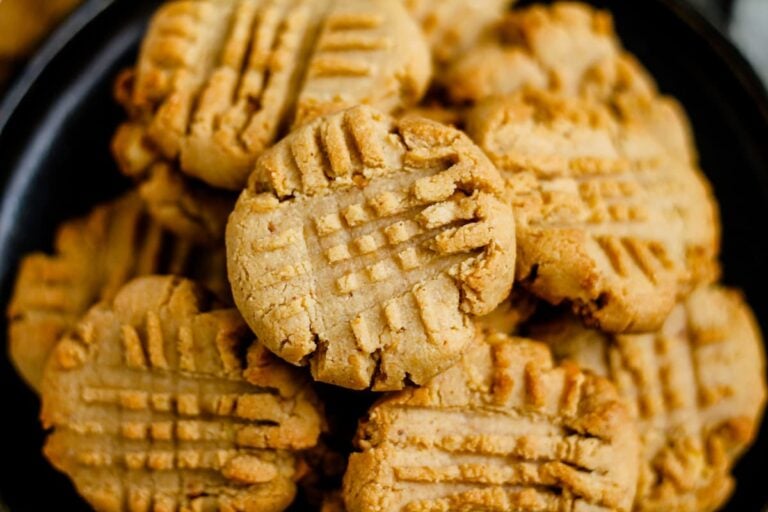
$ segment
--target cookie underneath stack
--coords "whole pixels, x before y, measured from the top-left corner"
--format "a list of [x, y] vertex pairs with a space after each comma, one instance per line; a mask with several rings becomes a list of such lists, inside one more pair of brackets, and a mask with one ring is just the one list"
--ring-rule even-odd
[[264, 511], [311, 508], [328, 512], [485, 510], [490, 511], [712, 511], [724, 505], [736, 484], [731, 469], [757, 436], [766, 396], [764, 348], [759, 329], [742, 295], [718, 284], [720, 231], [717, 203], [699, 164], [693, 135], [681, 105], [658, 91], [650, 74], [620, 44], [609, 13], [571, 2], [515, 8], [508, 1], [266, 0], [168, 0], [152, 17], [135, 66], [116, 77], [115, 94], [128, 113], [111, 145], [119, 168], [136, 183], [134, 189], [59, 227], [53, 255], [34, 253], [23, 259], [8, 312], [10, 353], [18, 372], [41, 396], [46, 455], [96, 511]]

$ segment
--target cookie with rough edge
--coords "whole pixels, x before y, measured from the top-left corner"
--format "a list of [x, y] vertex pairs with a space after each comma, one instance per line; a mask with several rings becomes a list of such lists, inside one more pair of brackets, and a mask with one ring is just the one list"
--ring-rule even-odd
[[164, 159], [174, 162], [183, 173], [219, 188], [241, 190], [257, 156], [275, 142], [290, 125], [299, 125], [317, 116], [360, 104], [369, 104], [388, 112], [417, 103], [424, 92], [431, 74], [429, 51], [420, 30], [399, 1], [383, 0], [360, 2], [352, 0], [179, 0], [163, 4], [151, 20], [134, 72], [120, 80], [120, 101], [125, 105], [133, 121], [145, 125], [148, 138]]
[[509, 297], [502, 302], [497, 308], [487, 315], [476, 318], [476, 324], [488, 334], [493, 334], [498, 333], [510, 335], [519, 334], [520, 327], [531, 318], [536, 311], [539, 300], [534, 296], [522, 288], [515, 287]]
[[351, 455], [342, 490], [348, 512], [452, 510], [516, 511], [596, 510], [630, 511], [637, 481], [638, 439], [632, 419], [613, 386], [606, 380], [581, 371], [574, 365], [554, 366], [548, 346], [529, 340], [498, 335], [479, 342], [463, 356], [460, 362], [419, 389], [411, 389], [389, 396], [373, 407], [358, 429], [357, 443], [360, 451]]
[[291, 503], [302, 466], [298, 451], [314, 446], [323, 426], [321, 412], [306, 378], [258, 345], [235, 309], [219, 309], [215, 301], [193, 282], [173, 277], [152, 276], [135, 280], [123, 287], [112, 300], [93, 307], [78, 323], [76, 328], [58, 343], [48, 362], [42, 384], [42, 423], [50, 432], [43, 451], [52, 464], [69, 476], [80, 493], [97, 511], [191, 510], [282, 511]]
[[704, 287], [693, 292], [687, 300], [678, 305], [658, 332], [639, 335], [610, 335], [587, 329], [572, 317], [564, 317], [534, 328], [532, 334], [549, 343], [557, 359], [574, 361], [582, 367], [613, 381], [629, 403], [641, 435], [641, 466], [635, 510], [692, 512], [718, 509], [726, 502], [736, 483], [730, 473], [736, 460], [747, 448], [757, 435], [766, 396], [765, 360], [760, 332], [748, 306], [738, 292], [720, 287]]
[[461, 131], [428, 120], [410, 117], [398, 120], [362, 106], [319, 119], [297, 130], [262, 155], [228, 222], [226, 239], [229, 276], [236, 304], [263, 344], [294, 365], [310, 363], [314, 379], [350, 388], [398, 389], [410, 382], [421, 384], [456, 361], [475, 335], [471, 317], [491, 312], [509, 293], [513, 280], [515, 252], [514, 220], [501, 176], [487, 158]]
[[633, 57], [624, 51], [613, 27], [613, 21], [609, 12], [595, 9], [585, 4], [573, 2], [558, 2], [551, 5], [534, 5], [526, 8], [509, 11], [500, 23], [488, 27], [488, 36], [474, 48], [456, 60], [441, 79], [454, 101], [477, 101], [489, 96], [512, 93], [527, 87], [547, 90], [571, 96], [609, 97], [618, 91], [632, 90], [650, 93], [656, 90], [652, 78]]
[[148, 215], [141, 201], [134, 192], [115, 200], [98, 206], [85, 217], [65, 222], [57, 231], [54, 254], [34, 253], [26, 256], [21, 262], [13, 294], [7, 311], [9, 328], [8, 334], [10, 355], [15, 367], [30, 386], [37, 389], [45, 362], [56, 341], [92, 306], [101, 300], [110, 300], [124, 283], [137, 276], [158, 273], [188, 275], [197, 279], [226, 300], [230, 295], [224, 250], [199, 246], [177, 237], [166, 231]]
[[687, 116], [676, 100], [659, 94], [651, 76], [635, 58], [624, 50], [614, 30], [611, 14], [580, 3], [559, 2], [549, 6], [537, 5], [509, 12], [501, 23], [489, 28], [489, 37], [454, 62], [441, 79], [451, 98], [457, 103], [476, 102], [488, 97], [515, 93], [529, 88], [548, 91], [564, 96], [585, 98], [607, 103], [627, 119], [650, 126], [661, 143], [676, 157], [692, 162], [696, 162], [697, 154]]
[[421, 27], [431, 48], [433, 57], [437, 64], [444, 65], [471, 48], [482, 36], [488, 25], [499, 21], [515, 0], [404, 0], [405, 6]]
[[677, 300], [698, 283], [714, 282], [718, 274], [719, 222], [716, 203], [702, 172], [682, 160], [672, 158], [651, 132], [637, 123], [625, 122], [605, 104], [561, 97], [544, 92], [531, 92], [483, 101], [469, 115], [468, 132], [507, 178], [516, 215], [518, 252], [517, 279], [536, 295], [555, 305], [567, 300], [584, 319], [611, 332], [658, 330]]
[[179, 171], [177, 165], [163, 159], [152, 142], [147, 137], [146, 126], [135, 122], [127, 122], [120, 125], [112, 141], [112, 152], [121, 171], [136, 182], [139, 195], [146, 205], [146, 209], [159, 224], [181, 237], [207, 244], [221, 243], [223, 239], [227, 218], [233, 207], [237, 194], [211, 187], [197, 180], [187, 177]]
[[321, 505], [320, 512], [346, 512], [346, 510], [341, 492], [342, 491], [336, 491], [327, 494], [323, 500]]

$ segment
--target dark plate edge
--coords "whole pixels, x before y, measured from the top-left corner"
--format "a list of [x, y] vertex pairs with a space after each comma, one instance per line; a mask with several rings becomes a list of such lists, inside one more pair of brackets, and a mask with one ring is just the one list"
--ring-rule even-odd
[[[0, 100], [0, 140], [19, 106], [46, 68], [81, 30], [113, 4], [117, 0], [87, 0], [77, 8], [56, 28], [36, 51], [13, 81]], [[9, 200], [8, 194], [14, 187], [7, 186], [14, 180], [15, 176], [0, 176], [0, 219], [5, 215], [5, 210]], [[0, 512], [11, 512], [4, 500], [0, 492]], [[6, 236], [5, 230], [0, 226], [0, 237]]]
[[755, 103], [763, 119], [768, 127], [768, 84], [764, 84], [752, 65], [724, 31], [705, 16], [689, 3], [684, 0], [656, 0], [661, 4], [665, 6], [695, 32], [717, 55], [733, 73]]

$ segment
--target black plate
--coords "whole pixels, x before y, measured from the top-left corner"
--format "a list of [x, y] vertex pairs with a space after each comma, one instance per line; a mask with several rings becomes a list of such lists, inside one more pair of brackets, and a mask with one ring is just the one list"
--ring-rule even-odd
[[[117, 71], [133, 60], [146, 20], [158, 0], [89, 0], [54, 35], [26, 69], [0, 106], [0, 185], [5, 189], [0, 212], [0, 304], [7, 304], [19, 258], [30, 250], [50, 248], [54, 228], [62, 219], [86, 212], [97, 202], [115, 195], [129, 185], [119, 176], [108, 152], [109, 139], [122, 114], [111, 98], [111, 83]], [[756, 75], [738, 53], [711, 24], [678, 0], [595, 0], [596, 5], [613, 10], [623, 42], [652, 71], [663, 91], [677, 96], [689, 112], [697, 135], [703, 168], [713, 183], [721, 205], [724, 230], [722, 259], [725, 267], [724, 282], [744, 289], [764, 328], [768, 328], [768, 248], [763, 244], [768, 198], [768, 98]], [[49, 467], [41, 455], [43, 434], [37, 421], [38, 401], [14, 374], [4, 351], [0, 351], [0, 387], [3, 401], [0, 431], [0, 511], [87, 510], [66, 479]], [[759, 441], [737, 467], [738, 488], [727, 510], [739, 511], [760, 510], [768, 503], [768, 428], [763, 427]], [[6, 333], [4, 317], [0, 321], [0, 332]]]

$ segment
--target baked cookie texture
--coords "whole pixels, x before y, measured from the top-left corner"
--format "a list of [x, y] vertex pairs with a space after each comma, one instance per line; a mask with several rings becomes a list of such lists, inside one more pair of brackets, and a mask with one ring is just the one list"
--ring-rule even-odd
[[179, 0], [165, 3], [154, 16], [145, 37], [133, 77], [125, 81], [127, 89], [121, 96], [132, 119], [145, 126], [148, 143], [166, 159], [178, 163], [181, 172], [218, 188], [241, 190], [257, 156], [271, 145], [291, 124], [297, 126], [315, 117], [358, 104], [369, 104], [389, 112], [418, 102], [431, 75], [429, 51], [421, 33], [400, 2], [381, 0], [359, 2], [352, 0]]
[[46, 360], [58, 339], [75, 324], [88, 309], [98, 302], [111, 300], [122, 286], [134, 277], [157, 273], [185, 275], [195, 278], [225, 300], [230, 296], [226, 272], [226, 258], [223, 248], [202, 247], [175, 236], [165, 230], [149, 215], [136, 193], [129, 193], [119, 198], [96, 207], [87, 216], [66, 222], [57, 231], [53, 254], [32, 253], [21, 261], [12, 297], [7, 312], [9, 328], [8, 334], [10, 358], [21, 375], [32, 388], [38, 388]]
[[749, 307], [738, 292], [720, 287], [702, 287], [677, 306], [658, 332], [639, 335], [610, 335], [587, 329], [572, 317], [561, 318], [533, 329], [534, 335], [549, 343], [557, 359], [574, 361], [582, 367], [611, 380], [627, 400], [640, 430], [642, 450], [638, 490], [634, 508], [639, 511], [696, 511], [715, 510], [724, 505], [736, 484], [729, 471], [757, 435], [766, 397], [765, 360], [761, 335]]
[[476, 44], [486, 30], [488, 25], [498, 22], [514, 0], [404, 0], [405, 5], [409, 12], [420, 25], [431, 48], [434, 60], [439, 66], [446, 64]]
[[248, 323], [266, 347], [293, 364], [310, 363], [314, 379], [349, 388], [401, 389], [407, 382], [421, 384], [456, 361], [475, 335], [471, 317], [489, 313], [509, 294], [514, 274], [515, 246], [514, 220], [501, 176], [483, 153], [462, 132], [429, 120], [411, 117], [396, 120], [362, 105], [315, 121], [297, 130], [262, 155], [229, 220], [226, 239], [229, 276], [235, 302]]
[[631, 417], [612, 385], [603, 379], [581, 371], [573, 365], [554, 367], [549, 349], [544, 344], [497, 334], [475, 344], [457, 364], [420, 389], [409, 389], [385, 398], [370, 410], [368, 420], [360, 424], [357, 441], [360, 451], [351, 455], [344, 483], [344, 498], [349, 512], [447, 510], [529, 511], [538, 510], [631, 510], [637, 476], [638, 438]]
[[555, 305], [567, 300], [582, 318], [610, 332], [658, 330], [678, 298], [684, 296], [695, 284], [712, 282], [718, 277], [719, 225], [717, 206], [705, 177], [695, 166], [672, 156], [643, 125], [625, 121], [605, 104], [533, 91], [484, 101], [469, 114], [468, 132], [507, 178], [516, 215], [518, 256], [516, 279], [537, 296]]
[[307, 380], [256, 343], [236, 310], [219, 308], [215, 301], [193, 282], [173, 277], [153, 276], [130, 281], [111, 301], [95, 306], [56, 347], [46, 367], [42, 385], [42, 423], [51, 430], [44, 451], [51, 463], [70, 477], [81, 494], [95, 509], [104, 511], [187, 510], [281, 511], [291, 503], [302, 467], [298, 451], [314, 446], [323, 426], [321, 411]]
[[609, 104], [624, 120], [649, 126], [657, 136], [658, 141], [677, 157], [692, 162], [696, 161], [697, 155], [689, 122], [682, 108], [674, 98], [660, 95], [652, 77], [634, 57], [623, 49], [614, 28], [611, 14], [577, 2], [557, 2], [550, 5], [537, 5], [508, 12], [501, 22], [489, 27], [488, 36], [470, 51], [455, 60], [451, 66], [440, 78], [451, 99], [457, 103], [474, 103], [489, 97], [516, 93], [528, 89], [548, 91], [562, 96], [583, 98]]
[[145, 204], [147, 210], [160, 225], [179, 236], [205, 244], [220, 244], [223, 240], [227, 218], [233, 207], [236, 199], [235, 193], [214, 188], [196, 180], [185, 177], [175, 164], [163, 159], [146, 136], [147, 126], [137, 122], [125, 122], [119, 126], [112, 140], [112, 153], [121, 172], [137, 182], [137, 193]]

